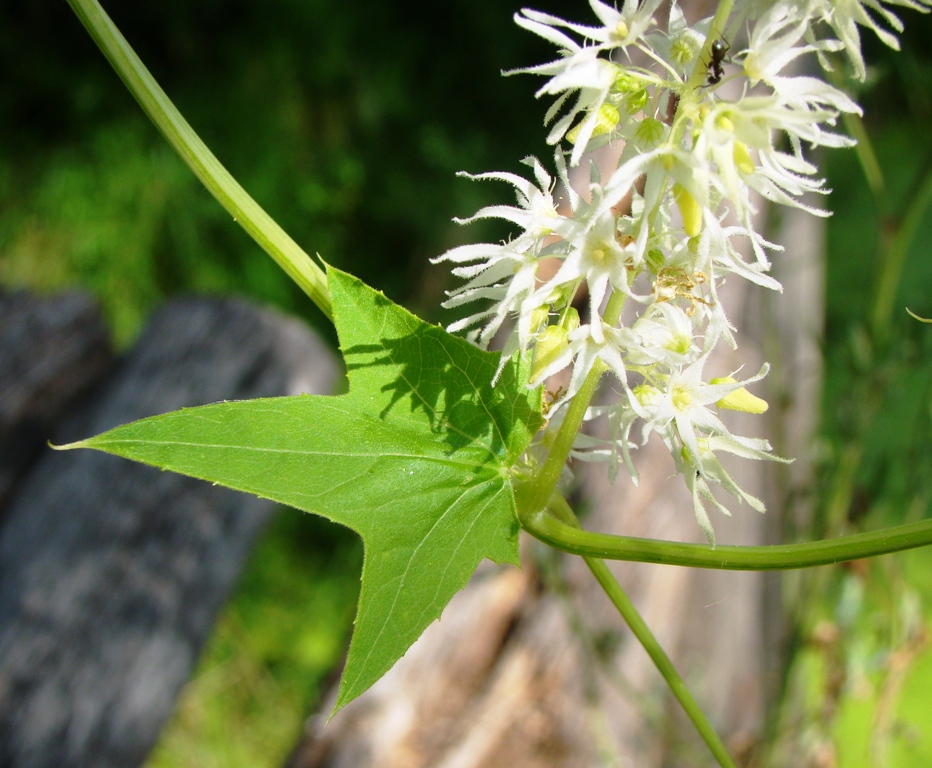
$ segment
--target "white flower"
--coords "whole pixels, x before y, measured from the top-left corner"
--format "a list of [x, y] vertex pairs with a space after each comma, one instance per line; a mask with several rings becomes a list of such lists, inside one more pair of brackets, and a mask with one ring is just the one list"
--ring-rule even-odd
[[726, 383], [708, 384], [702, 381], [702, 372], [708, 357], [707, 353], [690, 365], [672, 372], [664, 382], [651, 382], [658, 393], [646, 402], [636, 397], [630, 403], [645, 422], [645, 436], [654, 430], [664, 438], [673, 440], [681, 448], [686, 448], [697, 468], [702, 469], [702, 460], [698, 441], [700, 436], [729, 435], [729, 431], [721, 421], [708, 407], [718, 402], [731, 393], [764, 377], [770, 366], [763, 366], [758, 374], [746, 380]]
[[[623, 352], [631, 337], [631, 329], [620, 329], [608, 327], [600, 321], [580, 326], [566, 335], [567, 342], [562, 352], [548, 365], [540, 370], [529, 384], [537, 386], [572, 363], [573, 367], [570, 381], [565, 392], [555, 405], [561, 405], [573, 397], [579, 390], [591, 370], [598, 364], [604, 364], [606, 369], [612, 371], [622, 384], [626, 383], [627, 376]], [[599, 326], [597, 330], [592, 329], [595, 324]]]
[[887, 46], [899, 51], [899, 42], [895, 34], [880, 24], [872, 14], [876, 14], [896, 32], [902, 32], [904, 27], [899, 17], [885, 6], [892, 6], [914, 10], [925, 13], [932, 9], [932, 0], [741, 0], [735, 5], [738, 13], [755, 20], [752, 29], [761, 25], [761, 19], [770, 18], [764, 24], [773, 24], [776, 17], [785, 18], [788, 24], [800, 23], [808, 26], [807, 37], [813, 38], [813, 22], [822, 22], [831, 28], [840, 43], [834, 50], [844, 49], [854, 67], [856, 77], [863, 81], [866, 76], [866, 69], [861, 50], [859, 26], [870, 28]]
[[[546, 64], [508, 71], [504, 74], [537, 74], [551, 77], [535, 96], [552, 95], [559, 96], [545, 116], [545, 125], [550, 124], [571, 97], [576, 94], [576, 102], [554, 124], [547, 139], [548, 143], [555, 144], [565, 137], [580, 114], [586, 115], [571, 133], [574, 146], [570, 165], [576, 165], [593, 137], [613, 132], [623, 118], [619, 109], [625, 102], [625, 90], [647, 94], [643, 88], [633, 87], [630, 82], [617, 89], [625, 70], [613, 62], [599, 56], [603, 51], [621, 48], [638, 42], [650, 25], [661, 0], [627, 0], [621, 12], [596, 0], [590, 0], [590, 5], [603, 24], [599, 28], [570, 23], [554, 16], [527, 9], [516, 15], [515, 20], [521, 26], [556, 44], [561, 49], [559, 58]], [[559, 29], [568, 29], [596, 45], [581, 45]], [[612, 89], [619, 91], [609, 99]]]
[[884, 28], [874, 19], [869, 10], [877, 14], [891, 27], [897, 32], [903, 32], [903, 23], [894, 13], [886, 8], [883, 4], [906, 8], [926, 13], [932, 8], [932, 0], [811, 0], [814, 7], [812, 12], [831, 27], [843, 45], [855, 69], [856, 75], [862, 81], [866, 76], [866, 69], [861, 51], [858, 25], [870, 28], [886, 45], [895, 50], [899, 50], [899, 42], [896, 35]]
[[519, 236], [504, 244], [484, 243], [457, 247], [434, 259], [434, 263], [445, 261], [455, 263], [453, 274], [469, 281], [451, 292], [443, 307], [453, 308], [479, 300], [493, 301], [492, 307], [482, 309], [450, 326], [449, 331], [454, 332], [485, 323], [476, 341], [484, 349], [510, 316], [518, 316], [519, 343], [512, 346], [512, 353], [518, 349], [526, 350], [536, 329], [530, 327], [531, 315], [537, 305], [529, 306], [527, 302], [537, 287], [536, 278], [539, 261], [545, 253], [545, 239], [556, 233], [568, 234], [578, 228], [575, 222], [558, 214], [553, 197], [553, 180], [537, 159], [532, 157], [524, 161], [534, 172], [536, 184], [520, 176], [508, 173], [461, 174], [471, 179], [504, 181], [516, 187], [518, 206], [497, 205], [484, 207], [473, 216], [458, 222], [464, 224], [484, 218], [501, 218], [518, 225], [524, 230]]
[[[533, 181], [503, 172], [468, 177], [504, 181], [517, 189], [518, 205], [488, 205], [466, 221], [501, 217], [521, 229], [506, 243], [456, 247], [442, 256], [466, 282], [451, 292], [445, 306], [455, 307], [481, 301], [491, 303], [451, 326], [451, 330], [471, 329], [483, 347], [513, 320], [514, 328], [504, 341], [503, 362], [518, 352], [529, 353], [531, 387], [569, 368], [569, 387], [550, 405], [548, 430], [534, 442], [529, 461], [540, 458], [568, 412], [567, 405], [593, 372], [611, 371], [621, 385], [618, 401], [587, 410], [587, 418], [607, 417], [609, 439], [577, 435], [572, 456], [607, 463], [613, 480], [622, 458], [634, 482], [632, 429], [640, 422], [642, 443], [656, 433], [671, 453], [692, 494], [697, 522], [714, 546], [714, 535], [705, 505], [729, 512], [711, 493], [714, 484], [761, 512], [764, 505], [733, 482], [716, 455], [722, 451], [750, 459], [775, 459], [766, 441], [732, 435], [716, 412], [723, 407], [761, 414], [767, 405], [743, 388], [765, 376], [768, 366], [746, 381], [701, 378], [712, 351], [721, 340], [736, 348], [737, 335], [720, 301], [719, 288], [730, 275], [776, 291], [782, 288], [769, 274], [768, 252], [781, 250], [752, 229], [752, 191], [773, 202], [827, 215], [802, 199], [809, 193], [825, 193], [824, 181], [803, 154], [804, 146], [846, 147], [854, 143], [835, 128], [841, 114], [861, 112], [844, 92], [815, 77], [786, 74], [794, 61], [814, 53], [825, 66], [825, 55], [845, 48], [863, 77], [857, 25], [871, 27], [891, 46], [897, 39], [869, 15], [873, 13], [897, 32], [903, 27], [887, 6], [929, 10], [932, 0], [737, 0], [734, 16], [716, 29], [749, 29], [749, 47], [733, 54], [729, 80], [744, 82], [740, 97], [731, 102], [694, 75], [710, 65], [700, 59], [712, 27], [711, 18], [690, 25], [674, 1], [666, 31], [649, 31], [660, 0], [625, 0], [620, 11], [597, 0], [589, 0], [600, 24], [587, 27], [527, 9], [515, 18], [520, 25], [558, 46], [559, 57], [543, 65], [512, 71], [546, 76], [538, 94], [556, 97], [544, 120], [551, 128], [548, 142], [574, 145], [555, 152], [557, 176], [568, 205], [556, 210], [553, 178], [532, 158]], [[577, 166], [586, 151], [612, 141], [621, 149], [615, 169], [602, 175], [593, 163], [585, 195], [571, 187], [567, 166]], [[623, 299], [639, 306], [625, 327], [615, 320]], [[649, 67], [633, 66], [625, 57], [634, 45], [649, 59]], [[540, 278], [537, 267], [544, 257], [560, 262], [551, 277]], [[739, 239], [749, 241], [754, 255], [745, 261], [736, 245]], [[574, 301], [588, 297], [588, 317], [580, 318]], [[733, 214], [739, 224], [723, 224]]]
[[715, 455], [714, 450], [723, 450], [749, 458], [786, 461], [769, 453], [770, 445], [766, 441], [730, 436], [712, 436], [701, 441], [701, 468], [687, 456], [674, 454], [679, 471], [683, 475], [692, 496], [695, 514], [698, 524], [712, 547], [716, 544], [714, 530], [705, 508], [704, 502], [710, 502], [726, 516], [730, 516], [730, 511], [714, 497], [709, 482], [719, 485], [736, 498], [749, 504], [752, 508], [761, 513], [765, 512], [765, 506], [761, 500], [740, 488], [729, 475]]
[[674, 0], [671, 5], [667, 31], [649, 33], [645, 38], [645, 42], [669, 67], [681, 80], [685, 80], [692, 71], [700, 53], [711, 22], [711, 18], [704, 19], [691, 26], [687, 22], [682, 11]]
[[633, 483], [638, 486], [639, 477], [630, 452], [638, 447], [630, 438], [631, 429], [638, 419], [638, 414], [628, 406], [626, 399], [621, 399], [610, 405], [597, 406], [588, 408], [585, 421], [590, 422], [604, 416], [607, 420], [609, 436], [607, 440], [581, 432], [577, 435], [572, 454], [573, 458], [589, 462], [607, 462], [610, 482], [616, 481], [620, 453]]
[[598, 51], [608, 50], [627, 46], [638, 42], [654, 22], [653, 16], [663, 0], [626, 0], [621, 11], [597, 0], [590, 0], [591, 8], [601, 22], [601, 26], [588, 26], [571, 23], [554, 16], [529, 9], [524, 9], [514, 17], [517, 24], [563, 47], [565, 51], [576, 52], [580, 47], [572, 39], [560, 32], [558, 28], [569, 29], [586, 39], [594, 42]]
[[628, 360], [630, 365], [645, 366], [662, 365], [666, 367], [675, 367], [687, 364], [695, 360], [701, 351], [694, 341], [695, 331], [690, 317], [680, 308], [667, 301], [663, 301], [654, 304], [635, 322], [632, 329], [637, 343], [630, 346], [628, 352]]
[[714, 532], [702, 501], [710, 501], [727, 515], [729, 511], [711, 495], [710, 482], [718, 484], [759, 511], [764, 512], [763, 504], [734, 483], [715, 456], [714, 450], [724, 450], [747, 458], [781, 460], [770, 453], [770, 446], [766, 441], [732, 435], [722, 422], [709, 408], [743, 387], [764, 377], [769, 369], [765, 364], [758, 374], [743, 381], [726, 380], [720, 383], [704, 383], [701, 378], [707, 354], [691, 365], [670, 374], [666, 382], [660, 385], [646, 384], [630, 390], [629, 403], [645, 422], [644, 443], [651, 432], [657, 432], [672, 455], [692, 494], [697, 521], [711, 544], [715, 544]]
[[459, 247], [448, 252], [434, 261], [448, 260], [457, 263], [478, 260], [478, 264], [454, 268], [453, 272], [457, 277], [471, 278], [468, 283], [449, 293], [450, 298], [442, 304], [447, 308], [456, 307], [479, 300], [491, 300], [493, 304], [449, 326], [450, 332], [456, 332], [487, 321], [476, 340], [479, 347], [486, 348], [510, 314], [521, 314], [526, 301], [536, 288], [536, 275], [539, 257], [536, 251], [516, 248], [514, 242], [503, 245], [483, 244]]
[[[616, 237], [617, 217], [609, 210], [586, 222], [584, 217], [581, 222], [586, 227], [564, 242], [566, 253], [562, 264], [554, 276], [539, 288], [535, 296], [541, 303], [554, 292], [568, 286], [575, 293], [576, 287], [585, 282], [588, 287], [591, 318], [599, 317], [600, 308], [609, 288], [627, 291], [629, 278], [628, 269], [632, 263], [631, 253], [621, 245]], [[593, 337], [601, 343], [601, 324], [597, 323], [593, 329]]]
[[471, 217], [455, 220], [461, 224], [468, 224], [481, 218], [499, 218], [514, 222], [526, 231], [522, 234], [534, 238], [544, 237], [568, 225], [572, 226], [572, 222], [558, 214], [553, 196], [554, 182], [537, 158], [529, 157], [522, 162], [532, 168], [537, 185], [515, 174], [500, 172], [483, 173], [475, 175], [463, 173], [457, 175], [474, 180], [499, 180], [512, 184], [516, 190], [518, 201], [518, 207], [501, 205], [484, 207]]

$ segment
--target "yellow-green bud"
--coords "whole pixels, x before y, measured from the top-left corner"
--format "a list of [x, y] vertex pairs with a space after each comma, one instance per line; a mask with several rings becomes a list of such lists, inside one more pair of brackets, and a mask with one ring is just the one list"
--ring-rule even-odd
[[[617, 109], [609, 103], [605, 102], [598, 109], [594, 127], [591, 136], [594, 137], [606, 134], [614, 130], [620, 120], [620, 115]], [[585, 120], [578, 124], [565, 135], [567, 139], [571, 144], [575, 144]]]
[[568, 347], [568, 333], [566, 329], [560, 326], [548, 326], [537, 339], [534, 348], [530, 377], [531, 381], [536, 381], [547, 367], [553, 363], [563, 352]]
[[641, 89], [626, 96], [625, 101], [625, 106], [626, 112], [630, 115], [635, 114], [643, 109], [649, 101], [650, 97], [647, 89], [641, 88]]
[[548, 297], [546, 301], [553, 311], [560, 311], [570, 303], [577, 289], [574, 284], [563, 284], [554, 289]]
[[616, 36], [622, 40], [624, 40], [628, 37], [629, 33], [629, 27], [624, 21], [620, 19], [616, 24], [615, 31]]
[[748, 175], [753, 174], [756, 168], [749, 151], [746, 145], [741, 142], [735, 141], [733, 149], [733, 158], [737, 169], [742, 173]]
[[580, 321], [578, 312], [574, 307], [570, 307], [565, 314], [561, 324], [564, 329], [569, 333], [577, 329], [580, 325]]
[[641, 384], [635, 387], [634, 387], [632, 391], [639, 403], [644, 406], [650, 405], [660, 394], [658, 389], [648, 384]]
[[635, 132], [634, 139], [638, 147], [645, 150], [653, 149], [663, 141], [665, 130], [664, 124], [660, 121], [654, 118], [646, 118], [639, 123]]
[[[746, 388], [742, 387], [733, 391], [715, 403], [720, 408], [734, 410], [754, 414], [762, 414], [768, 410], [768, 403], [764, 400], [751, 394]], [[735, 379], [731, 377], [712, 378], [711, 385], [735, 383]]]
[[702, 208], [691, 193], [677, 182], [673, 188], [674, 197], [682, 217], [685, 231], [688, 236], [693, 237], [698, 236], [702, 228], [703, 215]]
[[612, 86], [612, 90], [617, 93], [626, 93], [637, 90], [641, 87], [641, 83], [640, 79], [630, 75], [622, 69], [617, 76]]
[[652, 274], [657, 275], [664, 266], [665, 264], [665, 258], [663, 252], [655, 248], [648, 251], [645, 257], [645, 263]]
[[550, 309], [549, 305], [545, 304], [534, 309], [531, 315], [531, 332], [536, 333], [539, 328], [547, 324], [549, 319]]

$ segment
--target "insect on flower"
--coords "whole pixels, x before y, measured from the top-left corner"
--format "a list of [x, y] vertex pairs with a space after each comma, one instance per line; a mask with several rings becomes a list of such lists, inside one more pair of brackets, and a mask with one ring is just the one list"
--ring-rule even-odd
[[724, 76], [723, 64], [730, 49], [731, 48], [720, 39], [713, 42], [710, 49], [710, 59], [708, 67], [707, 85], [711, 86], [716, 85], [721, 81]]

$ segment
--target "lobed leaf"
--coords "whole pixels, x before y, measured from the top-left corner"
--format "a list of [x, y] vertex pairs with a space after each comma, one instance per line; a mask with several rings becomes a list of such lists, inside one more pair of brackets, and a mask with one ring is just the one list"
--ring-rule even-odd
[[329, 267], [328, 278], [336, 325], [350, 383], [348, 394], [337, 396], [300, 396], [217, 403], [140, 420], [66, 447], [96, 449], [261, 496], [322, 516], [355, 530], [364, 540], [365, 554], [357, 618], [337, 703], [338, 709], [365, 691], [395, 663], [468, 580], [482, 558], [518, 564], [517, 525], [510, 471], [541, 424], [540, 390], [528, 390], [525, 364], [513, 359], [492, 387], [499, 358], [424, 322], [349, 275]]

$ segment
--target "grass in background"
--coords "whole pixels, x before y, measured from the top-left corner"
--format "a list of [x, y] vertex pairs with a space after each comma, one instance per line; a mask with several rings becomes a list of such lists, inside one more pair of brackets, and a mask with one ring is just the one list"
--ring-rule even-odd
[[146, 768], [247, 766], [251, 768], [279, 768], [298, 741], [305, 718], [314, 710], [345, 654], [358, 594], [362, 557], [361, 541], [351, 532], [321, 519], [285, 508], [281, 509], [254, 552], [233, 598], [225, 609], [193, 677], [184, 690], [175, 712]]
[[[870, 42], [874, 81], [859, 98], [867, 116], [867, 128], [886, 180], [883, 194], [873, 196], [853, 150], [826, 153], [826, 171], [834, 215], [828, 221], [826, 320], [820, 478], [816, 492], [820, 500], [813, 536], [833, 535], [917, 520], [929, 516], [932, 490], [932, 329], [907, 316], [906, 307], [924, 316], [932, 311], [932, 206], [926, 206], [902, 266], [892, 313], [882, 333], [871, 325], [878, 276], [884, 268], [884, 244], [898, 226], [915, 192], [932, 171], [932, 64], [926, 44], [932, 32], [932, 18], [910, 16], [902, 54], [893, 54]], [[910, 768], [932, 765], [932, 622], [932, 552], [928, 548], [804, 574], [809, 597], [800, 613], [796, 650], [791, 659], [769, 766], [860, 768]]]

